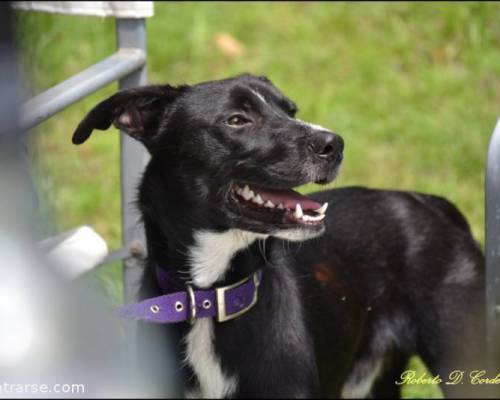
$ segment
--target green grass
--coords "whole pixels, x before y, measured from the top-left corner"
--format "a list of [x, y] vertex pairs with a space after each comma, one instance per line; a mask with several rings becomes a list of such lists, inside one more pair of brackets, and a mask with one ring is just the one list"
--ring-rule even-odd
[[[470, 222], [476, 239], [484, 243], [484, 164], [488, 138], [500, 113], [500, 5], [493, 3], [397, 3], [393, 4], [375, 3], [156, 3], [156, 16], [148, 21], [149, 76], [152, 82], [189, 83], [226, 77], [246, 71], [266, 75], [300, 105], [299, 117], [328, 127], [342, 134], [346, 143], [344, 170], [334, 187], [357, 184], [375, 187], [418, 190], [445, 196], [458, 205]], [[47, 217], [41, 225], [44, 230], [59, 231], [84, 223], [90, 224], [105, 237], [112, 248], [120, 242], [119, 202], [118, 138], [115, 132], [98, 133], [85, 146], [75, 147], [69, 143], [73, 129], [92, 106], [117, 88], [111, 85], [68, 109], [40, 126], [33, 136], [37, 181], [47, 199], [42, 209]], [[45, 89], [113, 52], [115, 44], [113, 21], [96, 18], [19, 13], [19, 38], [27, 75], [32, 77], [34, 93]], [[117, 264], [99, 271], [96, 276], [113, 301], [120, 301], [120, 269]], [[228, 33], [244, 46], [242, 54], [225, 54], [214, 41], [218, 33]], [[441, 395], [434, 387], [405, 387], [405, 397], [433, 397]], [[423, 371], [419, 359], [413, 359], [411, 366]], [[317, 189], [311, 185], [302, 190]]]

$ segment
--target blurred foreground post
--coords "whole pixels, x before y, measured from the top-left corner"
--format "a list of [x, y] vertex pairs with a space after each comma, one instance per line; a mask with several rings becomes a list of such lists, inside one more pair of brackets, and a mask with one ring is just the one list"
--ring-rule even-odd
[[486, 236], [486, 244], [485, 248], [486, 254], [487, 282], [487, 325], [488, 361], [489, 375], [494, 376], [500, 372], [500, 119], [499, 119], [490, 141], [487, 158], [486, 174], [485, 181], [485, 189], [486, 211], [485, 216]]
[[[144, 373], [139, 369], [136, 360], [137, 350], [136, 323], [127, 327], [128, 334], [125, 343], [121, 323], [103, 298], [83, 281], [70, 280], [54, 268], [35, 239], [34, 223], [36, 219], [35, 194], [29, 176], [29, 166], [24, 145], [25, 129], [31, 128], [80, 99], [117, 79], [122, 88], [146, 84], [145, 55], [145, 18], [131, 19], [117, 18], [118, 52], [28, 101], [21, 107], [19, 100], [20, 86], [17, 80], [17, 62], [14, 51], [10, 4], [3, 2], [0, 6], [0, 377], [0, 398], [23, 397], [140, 397], [160, 393], [151, 382], [144, 382]], [[144, 234], [134, 205], [137, 182], [147, 160], [147, 152], [128, 138], [122, 137], [121, 150], [123, 208], [122, 212], [124, 249], [117, 250], [112, 257], [125, 258], [125, 301], [135, 301], [145, 251]], [[160, 365], [151, 366], [164, 374], [164, 382], [171, 383], [176, 378], [166, 356]], [[64, 385], [75, 385], [77, 391], [58, 392], [52, 389]], [[160, 392], [164, 396], [173, 396], [173, 385]], [[57, 260], [64, 269], [65, 258], [79, 256], [71, 253]], [[54, 6], [70, 7], [72, 2], [54, 2]], [[36, 385], [45, 385], [49, 391], [33, 391]], [[121, 2], [111, 2], [118, 8]]]

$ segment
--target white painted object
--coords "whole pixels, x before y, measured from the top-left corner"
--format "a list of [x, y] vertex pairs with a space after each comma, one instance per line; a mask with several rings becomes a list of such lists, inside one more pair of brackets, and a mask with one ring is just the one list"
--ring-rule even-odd
[[89, 226], [82, 226], [62, 235], [52, 238], [47, 239], [39, 243], [39, 247], [45, 252], [48, 260], [54, 268], [64, 276], [70, 279], [74, 279], [91, 270], [100, 264], [105, 259], [109, 252], [107, 244], [102, 237]]

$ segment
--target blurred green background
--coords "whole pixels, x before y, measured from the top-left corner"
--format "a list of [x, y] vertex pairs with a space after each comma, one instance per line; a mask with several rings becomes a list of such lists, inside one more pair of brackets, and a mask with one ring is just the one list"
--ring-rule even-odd
[[[500, 111], [500, 4], [496, 3], [264, 3], [155, 3], [155, 17], [147, 21], [149, 78], [151, 82], [177, 84], [224, 78], [246, 71], [267, 76], [300, 106], [299, 118], [326, 126], [342, 135], [346, 143], [344, 168], [334, 187], [353, 185], [416, 190], [445, 196], [458, 205], [470, 221], [475, 237], [484, 244], [484, 163], [488, 140]], [[43, 198], [39, 208], [45, 217], [40, 224], [41, 231], [59, 232], [84, 223], [92, 225], [114, 249], [120, 245], [120, 210], [118, 156], [118, 135], [112, 131], [96, 134], [82, 147], [71, 146], [70, 138], [74, 128], [89, 109], [116, 90], [116, 85], [110, 85], [39, 126], [32, 136], [35, 179]], [[18, 38], [26, 76], [31, 78], [29, 90], [38, 93], [112, 53], [115, 49], [114, 21], [107, 19], [18, 12]], [[99, 282], [112, 303], [120, 303], [122, 294], [120, 265], [114, 264], [97, 271], [92, 278]], [[404, 388], [405, 397], [440, 397], [440, 391], [432, 387], [417, 386]], [[410, 367], [425, 372], [419, 360], [413, 358]], [[301, 189], [306, 192], [320, 188], [310, 185]]]

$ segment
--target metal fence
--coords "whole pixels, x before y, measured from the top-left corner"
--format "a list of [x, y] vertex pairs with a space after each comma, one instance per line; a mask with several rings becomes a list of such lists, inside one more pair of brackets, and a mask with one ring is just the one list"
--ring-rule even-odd
[[[102, 61], [97, 63], [31, 99], [22, 106], [21, 126], [25, 130], [32, 128], [81, 99], [115, 81], [119, 81], [119, 88], [123, 89], [147, 84], [146, 58], [146, 23], [144, 18], [133, 19], [116, 17], [117, 52]], [[121, 132], [120, 141], [121, 213], [122, 235], [122, 248], [111, 252], [103, 263], [124, 259], [124, 298], [126, 303], [137, 301], [137, 291], [142, 273], [140, 260], [145, 256], [146, 247], [143, 229], [139, 221], [138, 211], [135, 206], [135, 189], [142, 172], [150, 156], [142, 145]], [[136, 323], [127, 323], [129, 344], [131, 349], [131, 355], [135, 354], [136, 336]]]

